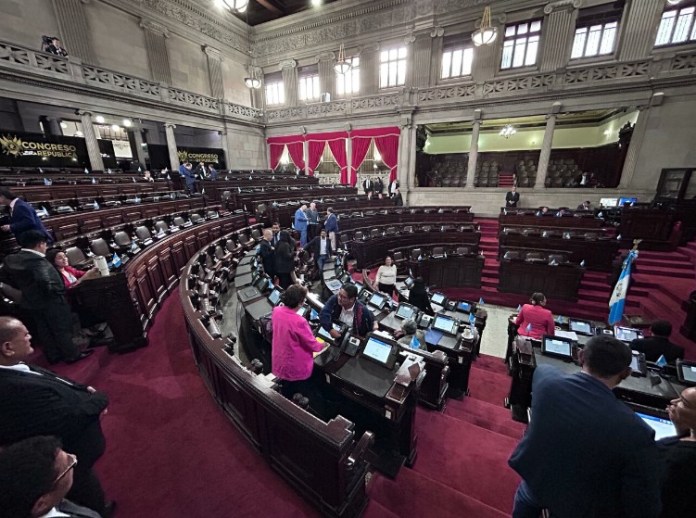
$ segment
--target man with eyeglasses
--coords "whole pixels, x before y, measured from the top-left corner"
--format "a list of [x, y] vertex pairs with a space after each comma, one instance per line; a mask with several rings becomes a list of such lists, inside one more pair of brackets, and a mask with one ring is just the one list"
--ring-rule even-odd
[[37, 435], [50, 435], [60, 438], [66, 451], [78, 455], [81, 463], [75, 467], [73, 485], [68, 496], [76, 502], [96, 511], [103, 516], [108, 516], [114, 502], [106, 503], [102, 487], [92, 467], [105, 451], [105, 440], [100, 423], [100, 417], [107, 412], [108, 399], [105, 394], [44, 369], [24, 362], [33, 351], [31, 344], [31, 336], [25, 326], [18, 319], [2, 316], [0, 323], [0, 447]]
[[38, 436], [23, 440], [0, 450], [0, 518], [42, 518], [53, 517], [100, 518], [100, 514], [90, 509], [76, 504], [65, 498], [72, 486], [74, 471], [78, 463], [77, 457], [64, 451], [58, 438], [46, 436]]
[[347, 283], [342, 286], [337, 295], [333, 295], [328, 299], [320, 313], [320, 318], [321, 326], [335, 338], [340, 337], [340, 333], [332, 328], [332, 322], [339, 322], [347, 326], [351, 331], [353, 335], [364, 337], [372, 331], [378, 329], [378, 325], [369, 309], [361, 302], [357, 300], [358, 292], [357, 287], [351, 283]]

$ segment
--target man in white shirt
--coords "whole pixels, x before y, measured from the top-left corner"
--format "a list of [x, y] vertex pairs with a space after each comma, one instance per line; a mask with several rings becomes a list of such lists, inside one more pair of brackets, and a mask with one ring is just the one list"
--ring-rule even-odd
[[304, 249], [311, 252], [319, 268], [319, 272], [323, 271], [324, 264], [329, 260], [333, 252], [331, 244], [331, 241], [328, 236], [326, 230], [322, 229], [319, 236], [317, 236], [304, 246]]
[[64, 451], [59, 440], [55, 437], [37, 436], [16, 443], [0, 451], [0, 508], [4, 516], [40, 518], [68, 517], [101, 518], [97, 512], [69, 501], [64, 498], [72, 486], [74, 469], [78, 462], [77, 457]]

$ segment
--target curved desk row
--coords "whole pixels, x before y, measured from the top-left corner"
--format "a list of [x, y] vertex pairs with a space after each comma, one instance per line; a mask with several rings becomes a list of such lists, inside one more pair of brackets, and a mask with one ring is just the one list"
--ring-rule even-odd
[[[242, 364], [228, 341], [222, 339], [210, 312], [198, 309], [203, 304], [193, 302], [202, 296], [211, 297], [209, 285], [223, 286], [225, 282], [233, 282], [239, 272], [249, 272], [252, 253], [243, 258], [240, 252], [233, 254], [229, 253], [209, 264], [205, 254], [198, 254], [185, 267], [183, 276], [188, 281], [180, 283], [179, 291], [195, 361], [207, 387], [226, 415], [274, 469], [304, 497], [328, 516], [352, 518], [360, 515], [367, 503], [365, 491], [365, 477], [367, 466], [364, 458], [373, 438], [371, 433], [363, 433], [358, 440], [353, 423], [340, 416], [327, 423], [315, 417], [288, 400], [275, 390], [273, 379], [261, 374], [261, 368]], [[246, 337], [250, 334], [243, 325], [239, 331]], [[222, 249], [229, 235], [218, 242]]]
[[575, 264], [567, 264], [551, 265], [546, 262], [533, 262], [503, 259], [500, 263], [498, 291], [512, 293], [527, 294], [537, 292], [552, 293], [555, 298], [571, 300], [577, 300], [578, 293], [585, 269]]
[[516, 225], [534, 227], [575, 228], [602, 228], [605, 224], [604, 220], [596, 218], [592, 212], [582, 211], [564, 211], [565, 215], [561, 217], [556, 216], [558, 209], [549, 209], [548, 213], [544, 215], [537, 215], [539, 209], [506, 209], [502, 208], [498, 218], [500, 226]]
[[449, 224], [458, 225], [473, 222], [474, 214], [466, 207], [446, 207], [442, 208], [432, 207], [415, 207], [411, 208], [392, 208], [374, 213], [368, 211], [356, 212], [354, 207], [351, 212], [340, 212], [339, 217], [339, 225], [342, 232], [351, 231], [386, 225], [399, 227], [405, 225], [422, 225], [426, 224], [435, 225]]

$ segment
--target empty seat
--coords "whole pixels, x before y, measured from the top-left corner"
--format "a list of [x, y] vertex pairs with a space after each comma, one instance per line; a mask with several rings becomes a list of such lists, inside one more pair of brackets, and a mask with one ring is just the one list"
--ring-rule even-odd
[[203, 222], [204, 222], [204, 218], [197, 213], [193, 213], [190, 218], [191, 222], [195, 224], [197, 224]]
[[527, 252], [526, 256], [525, 257], [525, 262], [532, 263], [542, 263], [547, 262], [547, 258], [546, 255], [540, 252]]
[[137, 238], [139, 240], [144, 242], [150, 240], [152, 236], [150, 231], [146, 226], [142, 225], [135, 229], [135, 234]]
[[68, 259], [70, 265], [74, 267], [82, 267], [88, 265], [91, 261], [88, 259], [80, 248], [74, 246], [66, 249], [65, 253]]
[[111, 251], [106, 241], [102, 238], [94, 239], [90, 244], [90, 248], [92, 252], [96, 255], [100, 256], [104, 256], [106, 257], [111, 255]]
[[445, 257], [445, 252], [444, 247], [440, 246], [437, 246], [432, 249], [432, 253], [431, 256], [436, 259]]
[[411, 250], [410, 259], [413, 261], [418, 261], [419, 259], [422, 255], [422, 250], [419, 248], [415, 248]]
[[404, 262], [405, 260], [401, 251], [397, 251], [393, 253], [393, 262], [398, 265]]
[[163, 220], [158, 220], [154, 225], [154, 229], [158, 234], [162, 233], [166, 233], [169, 227], [165, 221]]
[[124, 231], [119, 231], [114, 234], [114, 243], [120, 248], [130, 248], [132, 242], [130, 236]]
[[549, 264], [552, 265], [561, 265], [566, 264], [568, 263], [568, 259], [566, 255], [564, 254], [549, 254], [548, 259]]
[[372, 238], [376, 238], [382, 235], [380, 229], [374, 228], [370, 230], [370, 237]]
[[506, 251], [503, 256], [504, 261], [505, 260], [512, 261], [517, 261], [521, 260], [520, 252], [516, 251]]
[[183, 217], [179, 216], [178, 216], [174, 218], [172, 222], [173, 226], [181, 227], [185, 225], [186, 222]]
[[356, 231], [354, 234], [354, 240], [359, 241], [359, 240], [363, 240], [365, 237], [362, 231]]

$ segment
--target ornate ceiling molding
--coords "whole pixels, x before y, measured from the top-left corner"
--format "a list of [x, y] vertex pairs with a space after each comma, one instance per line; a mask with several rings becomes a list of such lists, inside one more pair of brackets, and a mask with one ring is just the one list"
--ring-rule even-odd
[[583, 0], [557, 0], [559, 1], [552, 2], [544, 6], [543, 12], [546, 14], [550, 14], [555, 11], [559, 11], [567, 9], [571, 11], [579, 8], [583, 5]]

